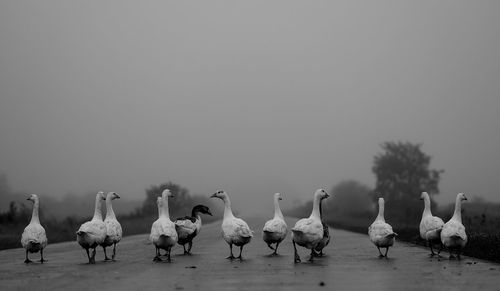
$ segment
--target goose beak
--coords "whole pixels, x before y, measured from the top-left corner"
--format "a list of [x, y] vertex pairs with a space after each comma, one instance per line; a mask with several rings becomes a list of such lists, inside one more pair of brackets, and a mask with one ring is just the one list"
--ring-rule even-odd
[[116, 195], [116, 199], [120, 199], [121, 198], [118, 194], [114, 194]]
[[216, 193], [215, 193], [211, 195], [210, 198], [217, 198]]
[[283, 200], [283, 198], [281, 197], [279, 197], [278, 200]]
[[29, 197], [25, 200], [31, 200], [31, 198]]
[[213, 214], [209, 211], [207, 211], [207, 214], [211, 216], [213, 216]]
[[330, 196], [327, 192], [325, 198], [331, 197]]

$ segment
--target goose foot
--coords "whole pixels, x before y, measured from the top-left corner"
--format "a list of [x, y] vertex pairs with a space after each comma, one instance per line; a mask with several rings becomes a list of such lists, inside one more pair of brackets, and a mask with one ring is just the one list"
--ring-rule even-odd
[[39, 262], [43, 264], [44, 262], [48, 262], [48, 260], [42, 258], [42, 259], [39, 260]]
[[294, 263], [301, 263], [301, 260], [299, 256], [297, 254], [294, 259]]
[[377, 257], [380, 258], [384, 258], [385, 256], [381, 254]]
[[23, 262], [27, 264], [34, 262], [32, 261], [28, 259], [27, 259]]
[[107, 257], [105, 257], [104, 261], [111, 261], [111, 259]]
[[272, 256], [270, 257], [274, 256], [278, 256], [280, 255], [276, 252], [271, 253], [269, 256]]
[[159, 257], [159, 256], [155, 256], [153, 259], [154, 262], [159, 262], [163, 260]]

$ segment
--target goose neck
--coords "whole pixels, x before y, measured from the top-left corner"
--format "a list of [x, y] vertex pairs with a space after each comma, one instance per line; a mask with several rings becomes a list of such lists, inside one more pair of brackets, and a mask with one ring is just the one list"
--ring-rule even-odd
[[320, 208], [320, 204], [321, 202], [319, 197], [317, 196], [319, 195], [315, 195], [313, 201], [313, 209], [310, 218], [312, 218], [321, 219]]
[[35, 198], [33, 206], [32, 217], [30, 223], [35, 223], [40, 224], [39, 217], [39, 200]]
[[233, 218], [234, 218], [231, 207], [231, 203], [228, 197], [226, 195], [223, 199], [225, 207], [224, 210], [224, 219]]
[[385, 205], [384, 207], [384, 202], [383, 200], [379, 200], [379, 210], [377, 218], [377, 220], [384, 221], [385, 223], [384, 211]]
[[453, 217], [451, 218], [462, 223], [461, 206], [461, 201], [460, 197], [457, 196], [455, 204], [455, 208]]
[[424, 216], [431, 215], [432, 215], [431, 211], [431, 207], [430, 198], [428, 196], [424, 196], [424, 210], [423, 212]]
[[101, 203], [102, 199], [100, 194], [99, 193], [96, 197], [95, 204], [95, 209], [94, 213], [93, 220], [102, 220], [102, 216]]
[[274, 200], [274, 219], [278, 219], [277, 218], [283, 219], [283, 215], [280, 208], [279, 204], [279, 200], [280, 199], [276, 198]]
[[112, 199], [109, 197], [107, 197], [106, 200], [106, 219], [115, 218], [116, 218], [112, 205]]
[[163, 200], [163, 206], [162, 204], [161, 215], [159, 216], [164, 217], [170, 219], [169, 212], [169, 208], [168, 197], [165, 197]]

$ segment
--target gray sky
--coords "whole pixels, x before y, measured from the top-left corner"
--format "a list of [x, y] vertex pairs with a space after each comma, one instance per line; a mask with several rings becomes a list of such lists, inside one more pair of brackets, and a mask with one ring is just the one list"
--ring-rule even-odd
[[375, 181], [370, 167], [383, 141], [423, 142], [423, 150], [433, 157], [431, 167], [445, 169], [440, 186], [439, 203], [449, 203], [458, 191], [500, 202], [498, 173], [500, 141], [500, 1], [340, 1], [151, 1], [4, 1], [0, 3], [0, 173], [6, 174], [13, 189], [56, 196], [98, 189], [114, 190], [126, 197], [143, 199], [145, 187], [171, 180], [188, 188], [195, 193], [207, 195], [224, 188], [231, 195], [234, 207], [243, 213], [272, 211], [272, 193], [282, 192], [287, 206], [297, 199], [305, 202], [317, 188], [328, 188], [344, 179], [356, 179], [372, 187]]

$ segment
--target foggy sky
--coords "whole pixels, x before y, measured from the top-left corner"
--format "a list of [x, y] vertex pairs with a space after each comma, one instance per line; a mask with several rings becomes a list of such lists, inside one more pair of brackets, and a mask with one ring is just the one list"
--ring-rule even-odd
[[374, 155], [381, 152], [380, 144], [386, 141], [408, 141], [423, 144], [423, 151], [432, 156], [431, 168], [444, 169], [438, 202], [450, 203], [458, 191], [500, 202], [498, 173], [500, 141], [500, 2], [496, 1], [235, 1], [84, 1], [1, 1], [0, 9], [0, 172], [7, 175], [13, 189], [61, 197], [68, 192], [84, 193], [90, 190], [116, 191], [123, 197], [144, 199], [144, 188], [171, 180], [198, 194], [208, 195], [220, 189], [228, 191], [235, 208], [246, 214], [254, 212], [272, 213], [272, 193], [283, 192], [284, 206], [309, 199], [317, 188], [329, 189], [343, 179], [355, 179], [373, 188], [374, 176], [371, 170]]

